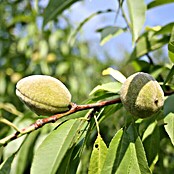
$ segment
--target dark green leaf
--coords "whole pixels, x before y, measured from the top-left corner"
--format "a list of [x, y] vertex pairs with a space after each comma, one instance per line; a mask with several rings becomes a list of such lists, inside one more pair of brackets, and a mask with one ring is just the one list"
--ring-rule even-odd
[[92, 154], [90, 160], [89, 169], [88, 174], [100, 174], [101, 172], [101, 170], [103, 166], [104, 161], [106, 156], [107, 150], [107, 148], [103, 140], [100, 135], [99, 133], [97, 137], [97, 138], [94, 144]]
[[166, 131], [170, 138], [173, 145], [174, 145], [174, 113], [169, 113], [164, 119], [164, 123], [166, 123], [165, 128]]
[[79, 164], [80, 159], [79, 154], [80, 156], [79, 150], [81, 146], [81, 144], [77, 144], [79, 145], [74, 146], [70, 149], [68, 150], [63, 159], [61, 162], [61, 163], [57, 171], [57, 173], [64, 174], [76, 174], [76, 171]]
[[132, 33], [132, 39], [133, 43], [136, 41], [144, 24], [145, 20], [146, 5], [144, 1], [145, 0], [127, 0], [128, 9], [131, 23], [130, 24], [131, 29]]
[[42, 143], [37, 150], [35, 155], [34, 158], [31, 169], [31, 174], [36, 174], [40, 173], [45, 174], [53, 174], [56, 172], [60, 165], [62, 160], [64, 157], [66, 153], [71, 147], [75, 141], [75, 136], [76, 134], [79, 130], [79, 126], [81, 126], [81, 121], [79, 120], [74, 120], [72, 119], [62, 124], [55, 130], [50, 133]]
[[147, 5], [148, 10], [149, 9], [152, 8], [162, 5], [164, 5], [169, 3], [173, 3], [174, 1], [174, 0], [155, 0], [151, 2]]
[[153, 34], [157, 35], [161, 35], [160, 34], [164, 35], [168, 35], [171, 34], [173, 26], [174, 26], [174, 23], [172, 22], [170, 23], [169, 23], [160, 28], [160, 29]]
[[160, 142], [160, 134], [158, 125], [154, 122], [153, 123], [149, 125], [147, 129], [145, 131], [143, 135], [143, 143], [145, 150], [146, 153], [147, 159], [149, 166], [153, 165], [157, 162]]
[[50, 0], [49, 3], [46, 8], [44, 12], [44, 16], [43, 14], [44, 20], [43, 25], [45, 25], [51, 20], [55, 18], [65, 10], [68, 8], [74, 3], [78, 1], [81, 1], [79, 0], [65, 0], [67, 1], [61, 0]]
[[169, 96], [165, 101], [164, 104], [164, 114], [165, 116], [169, 114], [170, 113], [174, 113], [174, 106], [173, 108], [174, 100], [174, 95]]
[[0, 174], [10, 174], [11, 169], [11, 165], [15, 156], [15, 154], [12, 154], [11, 156], [0, 165]]

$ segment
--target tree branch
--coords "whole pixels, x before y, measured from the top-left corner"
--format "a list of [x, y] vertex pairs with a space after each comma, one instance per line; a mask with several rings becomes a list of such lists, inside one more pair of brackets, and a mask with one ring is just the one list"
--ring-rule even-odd
[[39, 119], [34, 123], [27, 127], [15, 132], [15, 133], [8, 136], [0, 140], [0, 146], [4, 146], [13, 140], [14, 140], [24, 135], [32, 132], [33, 131], [38, 129], [42, 127], [46, 124], [50, 123], [55, 122], [59, 119], [65, 116], [75, 113], [79, 111], [95, 108], [100, 108], [105, 106], [114, 104], [119, 103], [121, 102], [120, 98], [117, 98], [112, 100], [106, 101], [102, 101], [97, 103], [81, 105], [76, 105], [75, 103], [71, 103], [71, 109], [69, 111], [62, 113], [51, 116], [47, 118]]

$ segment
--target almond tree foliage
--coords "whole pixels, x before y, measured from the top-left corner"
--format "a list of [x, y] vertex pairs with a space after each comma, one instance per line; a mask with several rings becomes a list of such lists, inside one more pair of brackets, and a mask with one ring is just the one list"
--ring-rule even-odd
[[[0, 6], [0, 99], [0, 174], [22, 174], [26, 173], [36, 174], [40, 173], [45, 174], [87, 174], [107, 174], [120, 173], [145, 174], [152, 173], [156, 174], [163, 173], [169, 174], [173, 172], [174, 168], [174, 109], [173, 105], [174, 101], [174, 90], [173, 81], [174, 69], [173, 65], [174, 59], [174, 23], [167, 23], [163, 26], [151, 27], [144, 26], [147, 11], [174, 2], [173, 0], [164, 0], [152, 1], [148, 4], [141, 0], [115, 0], [119, 7], [118, 9], [107, 9], [103, 11], [97, 11], [83, 21], [74, 29], [72, 24], [68, 17], [67, 13], [72, 13], [69, 10], [74, 3], [82, 3], [77, 0], [49, 0], [47, 5], [42, 1], [2, 0]], [[96, 103], [98, 106], [101, 102], [119, 98], [119, 91], [121, 87], [122, 76], [120, 71], [127, 77], [131, 74], [140, 71], [149, 73], [160, 83], [165, 95], [165, 100], [163, 108], [158, 113], [151, 117], [144, 119], [136, 118], [126, 111], [120, 102], [116, 102], [108, 105], [102, 105], [102, 107], [91, 107], [87, 110], [75, 111], [68, 115], [59, 119], [54, 123], [49, 123], [18, 138], [19, 132], [41, 118], [45, 118], [45, 116], [38, 117], [21, 103], [15, 94], [15, 86], [18, 80], [26, 76], [34, 74], [46, 74], [57, 78], [63, 82], [71, 92], [73, 102], [79, 104], [90, 104]], [[125, 25], [123, 26], [112, 25], [100, 28], [96, 31], [101, 34], [101, 46], [111, 39], [125, 32], [129, 33], [132, 37], [133, 52], [125, 53], [125, 59], [118, 71], [107, 67], [116, 67], [118, 60], [107, 57], [103, 62], [94, 54], [90, 53], [90, 43], [78, 40], [77, 35], [86, 23], [96, 17], [100, 18], [100, 14], [106, 15], [112, 12], [117, 16], [115, 20], [119, 17], [124, 19]], [[164, 55], [162, 47], [168, 45], [168, 58]], [[16, 136], [7, 141], [7, 137], [16, 131]]]

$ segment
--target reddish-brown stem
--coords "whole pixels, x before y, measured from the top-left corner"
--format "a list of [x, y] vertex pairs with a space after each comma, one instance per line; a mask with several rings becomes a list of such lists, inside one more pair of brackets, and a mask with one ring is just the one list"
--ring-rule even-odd
[[0, 146], [4, 146], [5, 145], [9, 142], [18, 138], [35, 130], [42, 127], [46, 124], [48, 123], [55, 122], [59, 119], [63, 117], [74, 113], [80, 111], [95, 108], [100, 108], [105, 106], [114, 104], [119, 103], [121, 102], [120, 98], [117, 98], [112, 100], [106, 101], [102, 101], [97, 103], [81, 105], [77, 105], [74, 103], [71, 104], [71, 109], [69, 111], [62, 113], [51, 116], [47, 118], [39, 119], [34, 123], [27, 127], [22, 129], [18, 132], [18, 131], [13, 134], [6, 137], [0, 140]]

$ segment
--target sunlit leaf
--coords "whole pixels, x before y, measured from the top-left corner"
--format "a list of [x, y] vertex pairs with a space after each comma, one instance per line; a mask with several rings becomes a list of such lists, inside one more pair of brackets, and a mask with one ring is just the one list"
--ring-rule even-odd
[[170, 71], [167, 76], [165, 80], [163, 85], [165, 85], [172, 77], [173, 79], [174, 71], [174, 64], [171, 69], [170, 70]]
[[90, 94], [90, 95], [94, 95], [96, 93], [100, 91], [105, 91], [114, 93], [118, 93], [120, 91], [121, 85], [120, 83], [116, 82], [110, 82], [105, 84], [99, 85], [92, 90]]
[[119, 71], [109, 67], [110, 68], [108, 68], [104, 70], [103, 69], [102, 75], [110, 75], [114, 78], [121, 83], [124, 83], [126, 79], [126, 77]]
[[120, 129], [116, 134], [112, 140], [109, 146], [107, 156], [106, 154], [106, 158], [102, 169], [101, 174], [112, 174], [112, 170], [114, 169], [116, 164], [115, 163], [116, 158], [118, 157], [119, 149], [119, 145], [120, 145], [123, 134], [123, 129]]
[[71, 146], [73, 141], [75, 141], [74, 138], [75, 135], [78, 130], [78, 127], [80, 123], [80, 120], [73, 120], [73, 119], [66, 122], [59, 126], [56, 130], [52, 131], [42, 143], [37, 150], [35, 155], [34, 158], [31, 169], [31, 174], [36, 174], [40, 173], [45, 174], [54, 174], [57, 170], [64, 156], [68, 150]]
[[94, 144], [92, 154], [90, 160], [89, 169], [88, 174], [100, 174], [101, 172], [101, 170], [103, 166], [104, 161], [106, 156], [107, 150], [107, 148], [103, 140], [100, 135], [99, 133], [97, 137], [97, 138]]
[[132, 39], [133, 43], [138, 39], [140, 32], [143, 26], [145, 21], [146, 5], [144, 1], [145, 0], [137, 0], [131, 1], [133, 0], [127, 0], [128, 9], [131, 23], [130, 24], [131, 29], [132, 33]]
[[166, 35], [164, 35], [160, 37], [159, 37], [155, 35], [154, 36], [154, 32], [147, 32], [143, 34], [139, 39], [136, 46], [133, 51], [130, 57], [129, 61], [133, 60], [137, 58], [141, 57], [150, 52], [160, 48], [164, 46], [166, 44], [167, 44], [170, 38], [170, 36]]
[[107, 42], [114, 37], [118, 36], [119, 35], [125, 31], [126, 31], [126, 29], [118, 27], [112, 26], [108, 26], [101, 29], [99, 29], [96, 31], [101, 33], [101, 36], [100, 45], [103, 45]]
[[44, 21], [43, 23], [44, 25], [48, 23], [51, 20], [55, 18], [65, 10], [68, 8], [74, 3], [78, 1], [81, 1], [79, 0], [65, 0], [67, 1], [61, 0], [50, 0], [49, 3], [46, 8], [44, 12], [43, 18], [44, 16]]
[[168, 53], [171, 61], [174, 63], [174, 25], [171, 33], [171, 35], [168, 45]]
[[164, 125], [166, 131], [170, 138], [173, 145], [174, 145], [174, 113], [169, 113], [164, 119], [164, 123], [166, 123], [165, 127]]
[[116, 173], [121, 174], [119, 173], [130, 174], [150, 174], [151, 172], [148, 166], [147, 161], [142, 143], [133, 125], [130, 125], [125, 131], [121, 130], [119, 131], [113, 139], [110, 144], [102, 172], [100, 173], [105, 174], [105, 173], [109, 174]]

